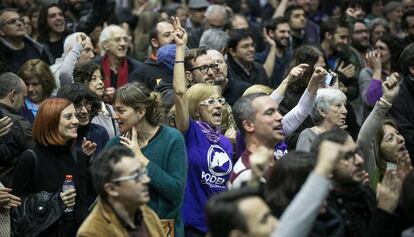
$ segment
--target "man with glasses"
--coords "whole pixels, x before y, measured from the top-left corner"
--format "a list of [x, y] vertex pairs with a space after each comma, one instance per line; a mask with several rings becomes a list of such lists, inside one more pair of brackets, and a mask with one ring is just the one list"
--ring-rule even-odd
[[100, 197], [91, 213], [83, 223], [79, 229], [77, 235], [78, 237], [95, 236], [155, 236], [160, 237], [164, 235], [159, 218], [147, 205], [150, 200], [148, 185], [151, 179], [147, 176], [147, 168], [134, 157], [134, 153], [128, 148], [123, 146], [116, 146], [103, 151], [91, 165], [91, 170], [94, 187]]
[[248, 83], [252, 85], [255, 84], [260, 84], [268, 86], [271, 86], [270, 81], [262, 64], [260, 64], [254, 61], [255, 53], [255, 42], [253, 41], [253, 37], [251, 33], [245, 30], [234, 30], [229, 33], [229, 37], [228, 47], [229, 51], [228, 56], [228, 60], [229, 72], [232, 78], [240, 80]]
[[352, 152], [347, 153], [344, 158], [338, 162], [332, 174], [333, 188], [328, 198], [328, 206], [334, 209], [342, 218], [345, 225], [345, 232], [344, 236], [366, 236], [369, 223], [374, 216], [377, 206], [375, 194], [369, 187], [363, 183], [367, 177], [363, 169], [364, 160], [361, 156], [356, 144], [348, 133], [340, 129], [336, 129], [319, 135], [313, 143], [311, 148], [311, 152], [318, 153], [318, 148], [323, 141], [331, 141], [353, 147]]
[[144, 65], [140, 62], [128, 56], [127, 57], [128, 46], [130, 39], [126, 31], [122, 28], [116, 25], [110, 25], [105, 27], [101, 33], [99, 39], [99, 45], [102, 52], [104, 52], [104, 56], [94, 60], [94, 62], [98, 63], [102, 68], [104, 80], [104, 86], [107, 93], [110, 97], [110, 101], [115, 89], [128, 83], [131, 74], [135, 70]]
[[35, 42], [30, 38], [26, 36], [26, 33], [22, 18], [15, 9], [7, 8], [0, 11], [0, 61], [7, 62], [10, 66], [10, 70], [13, 72], [17, 72], [20, 68], [27, 60], [32, 59], [40, 59], [48, 63], [52, 60], [49, 55], [44, 49], [41, 45]]
[[219, 69], [218, 64], [215, 64], [205, 49], [197, 48], [187, 51], [184, 62], [186, 76], [187, 82], [188, 87], [197, 83], [205, 83], [214, 84], [215, 78], [215, 74]]

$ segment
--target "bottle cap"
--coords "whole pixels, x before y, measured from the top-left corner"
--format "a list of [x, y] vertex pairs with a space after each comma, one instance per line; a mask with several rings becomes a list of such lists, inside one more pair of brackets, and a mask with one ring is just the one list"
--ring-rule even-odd
[[72, 175], [65, 175], [65, 179], [68, 180], [72, 180]]

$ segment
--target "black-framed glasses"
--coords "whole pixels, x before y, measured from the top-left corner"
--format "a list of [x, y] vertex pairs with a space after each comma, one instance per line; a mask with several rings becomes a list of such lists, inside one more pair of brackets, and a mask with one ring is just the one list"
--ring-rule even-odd
[[75, 110], [77, 113], [82, 111], [82, 107], [84, 107], [89, 111], [91, 111], [92, 108], [92, 104], [89, 102], [83, 102], [77, 105], [75, 105]]
[[224, 105], [225, 103], [225, 98], [221, 97], [217, 98], [209, 98], [205, 100], [200, 102], [200, 105], [206, 105], [204, 106], [215, 105], [217, 103], [221, 105]]
[[14, 25], [18, 23], [16, 22], [24, 23], [24, 22], [23, 18], [19, 17], [17, 18], [10, 19], [1, 23], [0, 25], [7, 25], [5, 24], [10, 25]]
[[189, 70], [192, 71], [197, 69], [201, 70], [199, 71], [204, 74], [208, 72], [209, 68], [210, 69], [214, 72], [217, 72], [219, 69], [218, 64], [212, 64], [208, 65], [203, 65], [198, 67], [194, 67]]
[[118, 182], [133, 180], [136, 182], [138, 182], [142, 181], [144, 177], [148, 175], [148, 171], [147, 168], [141, 168], [143, 169], [136, 170], [132, 175], [124, 176], [119, 177], [111, 180], [111, 182], [115, 183]]

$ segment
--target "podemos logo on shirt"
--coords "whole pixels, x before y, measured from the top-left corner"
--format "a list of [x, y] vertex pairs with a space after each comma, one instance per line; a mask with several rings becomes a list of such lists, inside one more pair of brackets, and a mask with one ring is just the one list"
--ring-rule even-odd
[[227, 154], [220, 146], [216, 145], [211, 145], [208, 151], [207, 155], [208, 173], [203, 171], [201, 176], [202, 180], [202, 183], [209, 185], [210, 187], [223, 188], [222, 185], [225, 185], [227, 179], [221, 177], [229, 174], [232, 170], [232, 166], [233, 166], [232, 162], [230, 158]]

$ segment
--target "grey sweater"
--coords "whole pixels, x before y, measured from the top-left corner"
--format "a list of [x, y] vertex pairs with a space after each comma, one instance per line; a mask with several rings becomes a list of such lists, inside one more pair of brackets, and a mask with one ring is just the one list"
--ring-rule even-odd
[[300, 237], [307, 236], [312, 229], [316, 218], [318, 215], [322, 202], [328, 197], [330, 186], [330, 182], [328, 178], [315, 174], [313, 171], [308, 177], [305, 183], [282, 215], [276, 228], [271, 237]]

